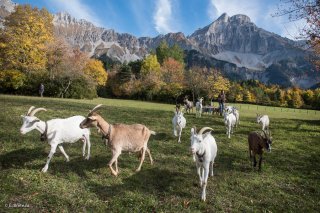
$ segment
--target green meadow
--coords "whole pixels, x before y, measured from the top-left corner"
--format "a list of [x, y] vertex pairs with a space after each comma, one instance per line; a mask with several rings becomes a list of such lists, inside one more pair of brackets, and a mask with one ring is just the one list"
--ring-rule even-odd
[[[173, 134], [171, 121], [173, 116], [174, 105], [129, 100], [107, 99], [79, 100], [0, 95], [0, 211], [53, 212], [320, 212], [320, 111], [280, 108], [241, 104], [233, 104], [240, 109], [240, 125], [229, 140], [226, 135], [223, 118], [218, 115], [205, 115], [201, 118], [195, 118], [195, 114], [185, 114], [187, 126], [182, 133], [182, 143], [178, 143]], [[64, 148], [71, 161], [67, 163], [58, 148], [52, 159], [47, 173], [40, 172], [45, 163], [50, 147], [46, 142], [40, 142], [40, 133], [35, 130], [23, 136], [19, 132], [22, 122], [21, 115], [26, 113], [30, 106], [45, 107], [48, 112], [39, 112], [36, 116], [42, 120], [69, 117], [75, 115], [86, 115], [91, 108], [100, 103], [105, 105], [99, 112], [109, 123], [142, 123], [158, 134], [151, 137], [148, 144], [155, 162], [152, 166], [147, 156], [140, 172], [135, 172], [139, 162], [136, 153], [122, 153], [118, 159], [120, 172], [117, 178], [112, 176], [107, 164], [111, 158], [111, 152], [104, 144], [96, 129], [91, 129], [91, 159], [85, 160], [82, 156], [82, 141], [72, 144], [64, 144]], [[193, 125], [199, 128], [206, 126], [214, 128], [213, 134], [218, 144], [218, 154], [215, 162], [214, 177], [208, 177], [207, 202], [200, 201], [200, 188], [195, 166], [189, 149], [190, 143], [190, 130]], [[256, 113], [268, 114], [270, 118], [270, 128], [273, 138], [272, 153], [265, 153], [261, 172], [252, 168], [249, 158], [247, 136], [249, 132], [261, 129], [255, 120]], [[27, 208], [13, 208], [19, 203]]]

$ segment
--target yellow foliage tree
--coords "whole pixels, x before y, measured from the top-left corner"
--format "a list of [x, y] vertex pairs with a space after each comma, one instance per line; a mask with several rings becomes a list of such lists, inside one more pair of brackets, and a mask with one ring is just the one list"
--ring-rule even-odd
[[243, 100], [243, 96], [240, 92], [239, 94], [237, 94], [235, 98], [236, 102], [242, 102]]
[[3, 70], [5, 71], [0, 71], [0, 88], [5, 89], [3, 90], [10, 89], [17, 89], [21, 87], [22, 86], [25, 79], [25, 75], [19, 71], [15, 70]]
[[152, 55], [152, 54], [148, 56], [144, 59], [141, 69], [141, 73], [142, 77], [148, 76], [149, 74], [154, 75], [156, 75], [160, 77], [161, 74], [160, 65], [157, 59], [156, 55]]
[[103, 86], [106, 84], [107, 78], [107, 73], [103, 66], [103, 64], [101, 61], [94, 59], [89, 59], [84, 69], [84, 73], [88, 76], [99, 86]]
[[46, 54], [45, 45], [53, 39], [53, 26], [52, 22], [53, 18], [51, 14], [45, 9], [32, 8], [30, 5], [18, 5], [15, 11], [5, 18], [4, 26], [0, 38], [0, 58], [3, 69], [11, 69], [18, 70], [26, 74], [35, 71], [44, 70], [46, 66]]
[[252, 93], [248, 90], [246, 92], [245, 90], [243, 97], [243, 101], [250, 103], [252, 103], [254, 98], [253, 97]]
[[219, 71], [214, 69], [209, 69], [211, 70], [208, 70], [209, 75], [206, 81], [202, 82], [206, 84], [208, 96], [210, 98], [208, 99], [217, 98], [221, 90], [224, 90], [225, 92], [229, 91], [230, 85], [230, 81], [226, 78], [223, 77]]

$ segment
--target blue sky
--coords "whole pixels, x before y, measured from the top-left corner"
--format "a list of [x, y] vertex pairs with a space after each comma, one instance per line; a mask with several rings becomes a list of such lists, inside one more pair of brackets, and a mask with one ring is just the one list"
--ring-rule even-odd
[[225, 12], [230, 16], [237, 14], [243, 14], [248, 15], [257, 26], [285, 37], [293, 39], [298, 36], [297, 31], [304, 25], [303, 21], [293, 23], [288, 21], [286, 17], [279, 17], [275, 18], [270, 15], [274, 14], [281, 0], [39, 0], [12, 0], [19, 4], [23, 4], [27, 3], [41, 8], [44, 7], [53, 13], [61, 11], [67, 12], [79, 19], [85, 19], [93, 23], [98, 26], [115, 29], [119, 33], [129, 33], [139, 37], [144, 36], [150, 36], [152, 37], [170, 32], [182, 32], [187, 35], [192, 34], [196, 29], [204, 27], [212, 22]]

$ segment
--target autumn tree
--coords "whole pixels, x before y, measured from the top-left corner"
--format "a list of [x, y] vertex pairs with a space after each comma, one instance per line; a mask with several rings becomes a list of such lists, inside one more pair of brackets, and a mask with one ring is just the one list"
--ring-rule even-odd
[[309, 90], [304, 91], [302, 95], [304, 101], [307, 105], [311, 105], [313, 102], [314, 97], [314, 93], [313, 91], [309, 89]]
[[182, 94], [183, 90], [184, 82], [184, 68], [183, 64], [179, 62], [172, 58], [168, 58], [166, 59], [165, 59], [161, 68], [162, 73], [162, 77], [164, 84], [164, 89], [168, 95], [177, 99], [178, 96]]
[[141, 70], [141, 74], [143, 78], [144, 77], [148, 75], [148, 74], [160, 76], [161, 74], [160, 65], [157, 59], [156, 55], [151, 55], [153, 54], [149, 55], [144, 59], [144, 60], [142, 64]]
[[15, 70], [3, 70], [1, 71], [0, 72], [0, 91], [3, 92], [13, 92], [13, 91], [18, 89], [23, 86], [26, 77], [22, 72]]
[[205, 84], [206, 90], [207, 95], [210, 100], [214, 99], [212, 98], [217, 98], [221, 90], [223, 90], [226, 92], [228, 92], [229, 91], [230, 83], [228, 79], [223, 77], [221, 73], [217, 70], [212, 68], [210, 69], [208, 69], [204, 68], [204, 69], [207, 74], [207, 80], [203, 82]]
[[45, 48], [46, 44], [53, 39], [53, 26], [52, 22], [53, 18], [51, 14], [45, 9], [32, 8], [30, 5], [20, 5], [15, 8], [15, 11], [5, 18], [4, 27], [1, 31], [0, 40], [0, 64], [2, 65], [2, 69], [11, 69], [18, 70], [26, 74], [28, 74], [33, 71], [41, 71], [45, 70], [47, 60]]
[[103, 86], [106, 84], [107, 78], [107, 74], [106, 70], [105, 70], [102, 62], [96, 59], [89, 59], [86, 64], [84, 68], [84, 74], [86, 74], [95, 84], [99, 86]]
[[206, 83], [208, 73], [206, 68], [203, 68], [195, 66], [196, 67], [191, 67], [186, 73], [186, 79], [187, 87], [191, 90], [193, 98], [193, 103], [195, 100], [195, 98], [199, 97], [201, 92], [205, 90], [206, 90], [206, 86], [205, 81]]
[[146, 93], [147, 99], [152, 100], [154, 95], [159, 92], [162, 86], [161, 76], [161, 72], [160, 65], [157, 59], [156, 55], [151, 54], [145, 58], [142, 64], [141, 71], [141, 80], [143, 87], [143, 89]]
[[65, 64], [68, 60], [68, 58], [71, 53], [70, 54], [71, 48], [72, 47], [68, 45], [63, 38], [55, 37], [51, 42], [47, 43], [46, 48], [46, 55], [47, 61], [46, 68], [48, 72], [49, 78], [50, 80], [54, 80], [57, 77], [59, 77], [60, 73], [64, 71], [65, 67]]
[[[101, 63], [97, 62], [93, 59], [90, 61], [88, 56], [84, 53], [77, 49], [74, 49], [70, 46], [62, 39], [55, 39], [49, 43], [46, 48], [48, 77], [49, 76], [48, 82], [46, 86], [48, 92], [52, 92], [51, 96], [66, 97], [79, 96], [83, 97], [80, 93], [86, 92], [81, 88], [83, 87], [88, 89], [88, 94], [93, 92], [97, 85], [105, 83], [105, 75], [100, 73], [105, 72]], [[71, 92], [72, 90], [72, 95], [67, 95]], [[76, 94], [78, 90], [78, 94]]]

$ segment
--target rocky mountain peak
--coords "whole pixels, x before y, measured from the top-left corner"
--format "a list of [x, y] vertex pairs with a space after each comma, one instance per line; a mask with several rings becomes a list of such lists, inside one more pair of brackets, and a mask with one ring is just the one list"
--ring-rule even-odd
[[227, 13], [223, 13], [215, 22], [228, 22], [229, 20], [229, 15], [228, 17]]
[[232, 22], [238, 24], [250, 23], [251, 22], [250, 18], [246, 15], [240, 14], [236, 14], [238, 15], [235, 15], [230, 18], [230, 22]]
[[60, 12], [54, 15], [53, 24], [56, 25], [67, 27], [69, 25], [84, 25], [92, 27], [94, 27], [94, 26], [91, 22], [85, 21], [87, 20], [81, 19], [79, 20], [73, 17], [69, 13], [65, 12]]

